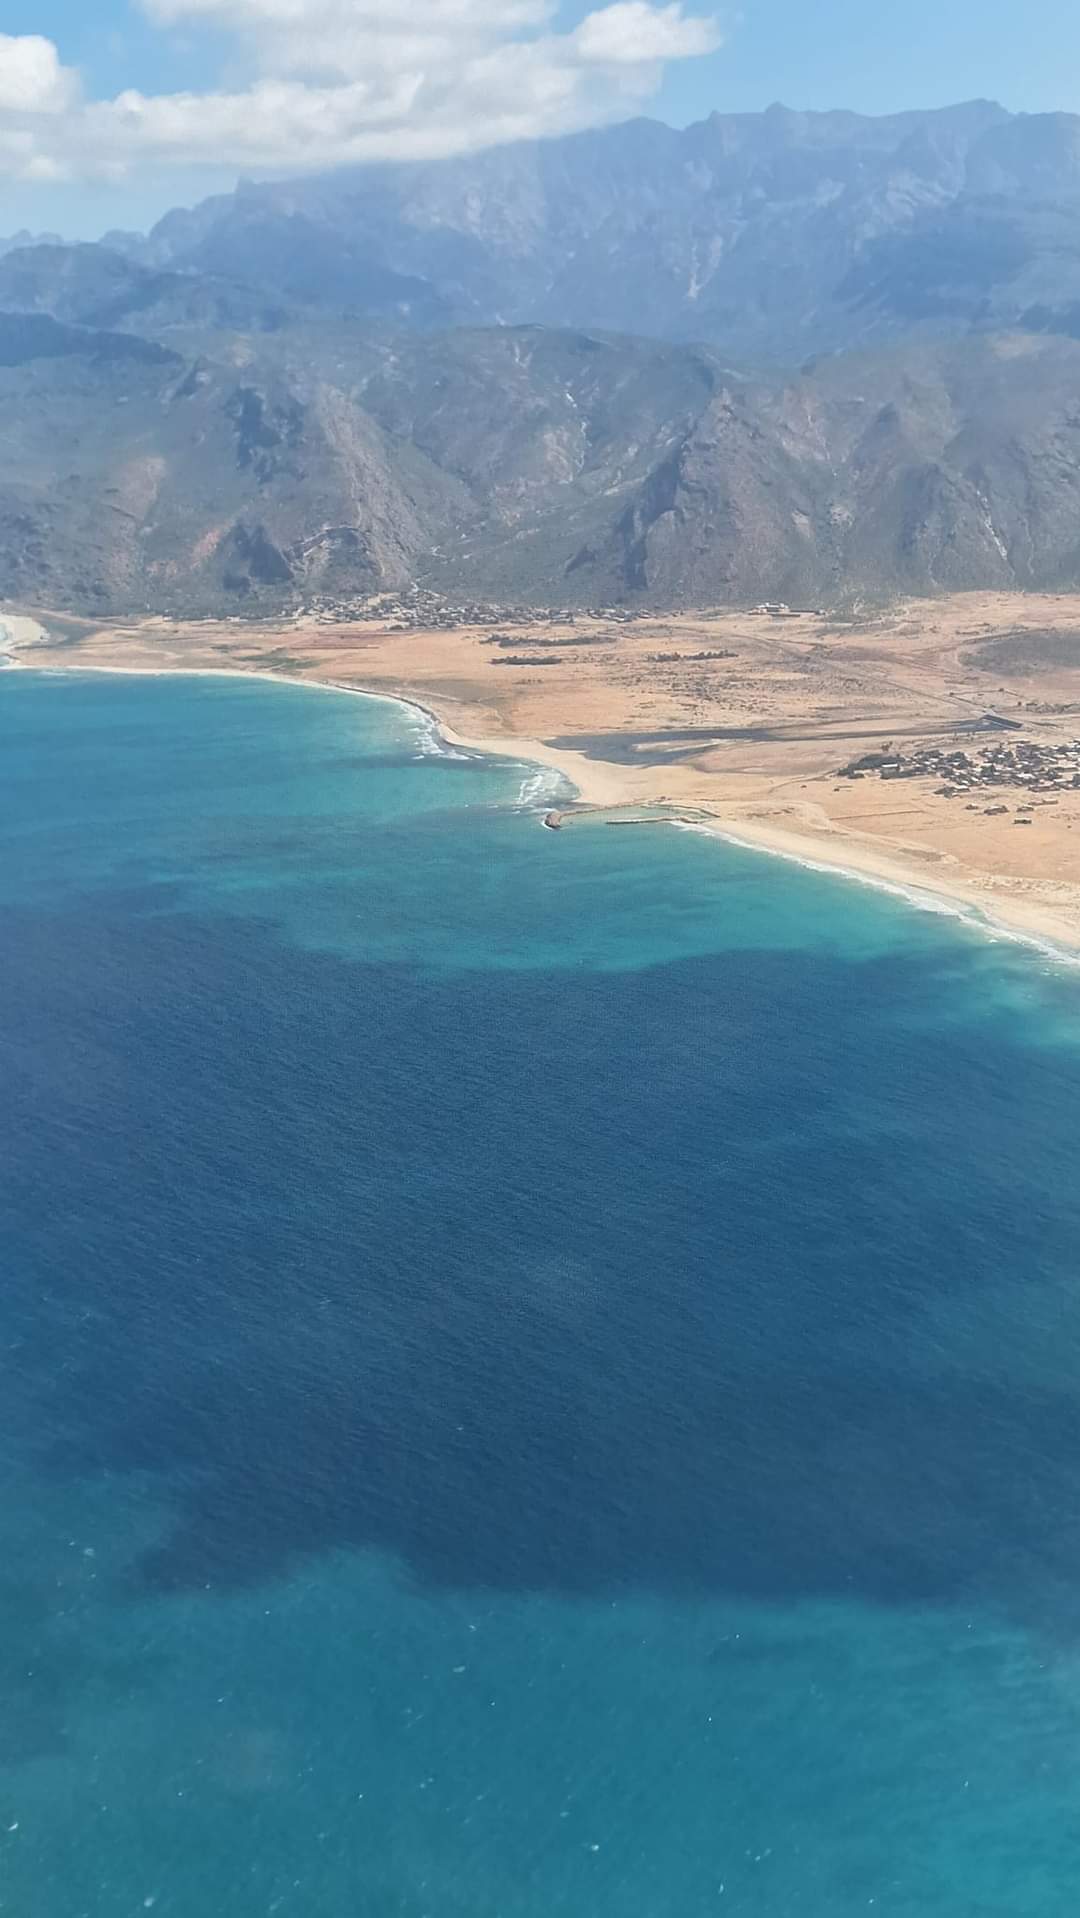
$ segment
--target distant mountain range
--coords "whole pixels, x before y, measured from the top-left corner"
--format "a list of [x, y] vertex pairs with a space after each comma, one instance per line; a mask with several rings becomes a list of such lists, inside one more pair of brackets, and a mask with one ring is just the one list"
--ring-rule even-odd
[[169, 215], [128, 255], [143, 265], [241, 280], [272, 298], [422, 325], [544, 323], [714, 343], [736, 357], [790, 362], [919, 330], [954, 332], [969, 326], [1080, 330], [1080, 116], [1012, 116], [995, 103], [872, 119], [849, 113], [806, 114], [775, 107], [760, 115], [715, 115], [681, 132], [646, 119], [575, 137], [502, 149], [459, 161], [369, 169], [285, 184], [242, 186], [234, 195]]
[[109, 235], [109, 245], [0, 245], [0, 594], [107, 611], [285, 605], [421, 580], [453, 594], [540, 601], [829, 599], [964, 586], [1080, 586], [1080, 117], [1016, 116], [983, 102], [873, 121], [848, 113], [715, 116], [682, 132], [647, 121], [462, 160], [255, 186], [167, 216], [149, 236]]

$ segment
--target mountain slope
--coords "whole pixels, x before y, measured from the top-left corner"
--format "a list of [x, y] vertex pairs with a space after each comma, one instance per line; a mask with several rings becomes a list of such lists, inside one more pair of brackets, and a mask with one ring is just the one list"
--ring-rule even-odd
[[846, 599], [962, 586], [1080, 586], [1080, 343], [1023, 333], [828, 359], [792, 378], [746, 378], [705, 349], [534, 328], [379, 337], [309, 331], [192, 359], [154, 341], [23, 315], [0, 318], [0, 595], [102, 611], [284, 608], [425, 582], [454, 598], [563, 603], [639, 599], [660, 604]]
[[293, 182], [251, 186], [163, 219], [142, 250], [145, 265], [236, 277], [299, 303], [412, 325], [539, 322], [710, 341], [737, 357], [792, 363], [812, 354], [896, 339], [914, 328], [937, 334], [1029, 324], [1039, 330], [1076, 326], [1080, 295], [1080, 118], [1067, 115], [1011, 116], [994, 103], [978, 102], [943, 110], [873, 119], [847, 113], [719, 115], [681, 131], [645, 120], [557, 140], [519, 145], [461, 160], [360, 169]]
[[[279, 605], [316, 590], [362, 591], [406, 581], [415, 555], [455, 510], [460, 488], [405, 446], [389, 449], [377, 423], [328, 382], [281, 376], [269, 365], [255, 376], [204, 360], [188, 365], [175, 354], [129, 337], [63, 328], [65, 355], [55, 354], [51, 335], [11, 367], [3, 350], [5, 324], [0, 321], [0, 437], [5, 455], [0, 489], [0, 594], [105, 611], [238, 606], [250, 597]], [[119, 360], [111, 344], [118, 338], [146, 356]]]
[[104, 245], [44, 243], [12, 250], [0, 257], [0, 311], [46, 314], [64, 323], [93, 328], [160, 333], [174, 328], [272, 331], [288, 323], [291, 315], [284, 299], [247, 286], [232, 276], [150, 269]]

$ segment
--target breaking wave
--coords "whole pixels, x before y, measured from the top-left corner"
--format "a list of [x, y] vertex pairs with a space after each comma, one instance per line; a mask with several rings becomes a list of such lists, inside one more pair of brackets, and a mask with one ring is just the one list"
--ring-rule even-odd
[[531, 767], [522, 781], [514, 805], [516, 811], [530, 811], [545, 810], [569, 799], [573, 791], [571, 784], [557, 768], [545, 766]]

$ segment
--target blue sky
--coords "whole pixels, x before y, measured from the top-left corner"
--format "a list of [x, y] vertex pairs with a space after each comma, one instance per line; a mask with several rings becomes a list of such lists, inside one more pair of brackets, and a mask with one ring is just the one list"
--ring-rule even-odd
[[[411, 0], [405, 29], [387, 0], [0, 0], [0, 96], [0, 174], [4, 167], [5, 110], [21, 144], [1, 183], [0, 233], [28, 223], [86, 235], [113, 225], [144, 225], [166, 207], [230, 184], [239, 173], [290, 173], [306, 153], [312, 163], [458, 149], [477, 137], [455, 122], [453, 100], [460, 93], [466, 128], [494, 123], [506, 103], [510, 131], [552, 132], [641, 111], [679, 123], [719, 110], [760, 109], [775, 100], [812, 109], [843, 105], [873, 113], [989, 95], [1018, 110], [1080, 109], [1080, 7], [1075, 0], [1036, 0], [1026, 11], [1005, 0], [906, 0], [903, 7], [867, 0], [747, 0], [738, 10], [700, 0], [575, 1], [545, 23], [542, 0]], [[131, 87], [158, 102], [136, 127], [115, 111], [95, 118], [87, 103], [108, 100]], [[4, 48], [32, 52], [34, 101], [4, 85]], [[226, 94], [213, 122], [191, 101], [175, 126], [171, 95]], [[434, 53], [399, 43], [414, 27], [420, 8], [420, 32], [443, 35], [447, 9], [459, 39], [433, 42]], [[60, 76], [42, 76], [41, 38], [54, 44]], [[435, 69], [415, 94], [400, 89], [427, 58]], [[312, 59], [310, 41], [329, 51], [327, 72]], [[371, 102], [356, 108], [377, 67]], [[474, 60], [467, 85], [454, 65]], [[288, 89], [288, 113], [271, 89]]]

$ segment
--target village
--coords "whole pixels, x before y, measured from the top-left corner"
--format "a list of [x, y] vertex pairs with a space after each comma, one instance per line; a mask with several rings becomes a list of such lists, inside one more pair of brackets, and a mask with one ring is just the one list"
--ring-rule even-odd
[[638, 611], [616, 606], [544, 608], [484, 602], [447, 603], [439, 593], [414, 585], [400, 590], [346, 599], [324, 597], [313, 600], [305, 607], [303, 616], [316, 624], [333, 625], [358, 620], [378, 620], [389, 633], [428, 630], [454, 631], [466, 627], [500, 627], [507, 623], [532, 627], [575, 625], [577, 618], [628, 626], [643, 616]]
[[[853, 780], [876, 777], [882, 780], [939, 779], [935, 794], [948, 800], [1007, 791], [1032, 795], [1018, 804], [1015, 824], [1031, 823], [1028, 816], [1034, 804], [1055, 804], [1062, 793], [1080, 790], [1080, 739], [1058, 744], [1039, 744], [1025, 739], [1006, 742], [998, 741], [972, 754], [959, 748], [925, 747], [904, 755], [890, 747], [864, 755], [841, 770], [843, 777]], [[967, 809], [993, 816], [1008, 813], [1009, 807], [1001, 803], [981, 807], [969, 797]]]
[[[577, 621], [601, 622], [609, 626], [630, 626], [651, 616], [648, 608], [611, 605], [566, 607], [514, 606], [484, 601], [449, 604], [437, 591], [414, 584], [395, 590], [346, 598], [321, 596], [305, 604], [302, 616], [318, 625], [335, 625], [360, 620], [380, 620], [390, 633], [423, 630], [455, 631], [467, 627], [499, 627], [507, 623], [535, 628], [547, 626], [573, 627]], [[790, 621], [808, 617], [826, 619], [823, 608], [793, 608], [785, 602], [764, 602], [744, 610], [743, 617]], [[730, 609], [716, 608], [717, 617]]]

